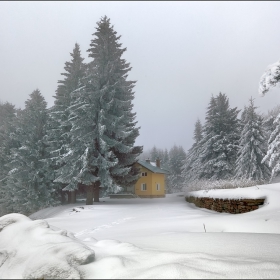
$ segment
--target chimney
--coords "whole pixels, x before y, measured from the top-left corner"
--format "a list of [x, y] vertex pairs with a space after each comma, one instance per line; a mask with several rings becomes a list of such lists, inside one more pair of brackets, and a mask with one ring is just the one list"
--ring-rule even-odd
[[149, 158], [145, 160], [147, 161], [145, 162], [150, 163], [150, 159]]
[[159, 169], [160, 167], [160, 159], [158, 157], [156, 160], [156, 165]]

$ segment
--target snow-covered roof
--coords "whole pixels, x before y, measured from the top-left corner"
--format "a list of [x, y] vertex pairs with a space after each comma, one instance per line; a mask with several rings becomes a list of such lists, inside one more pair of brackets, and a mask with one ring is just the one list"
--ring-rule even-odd
[[137, 162], [141, 165], [154, 173], [169, 174], [169, 172], [165, 169], [160, 168], [155, 165], [157, 164], [153, 162], [149, 162], [140, 160]]

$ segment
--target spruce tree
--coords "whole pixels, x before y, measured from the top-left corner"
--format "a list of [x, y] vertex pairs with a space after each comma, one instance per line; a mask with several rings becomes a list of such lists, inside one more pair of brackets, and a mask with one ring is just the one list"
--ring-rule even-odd
[[185, 158], [184, 164], [182, 168], [182, 173], [184, 180], [184, 185], [186, 185], [191, 182], [197, 179], [198, 179], [199, 172], [198, 172], [200, 164], [199, 160], [200, 150], [200, 141], [202, 140], [203, 134], [202, 135], [203, 128], [201, 123], [199, 119], [198, 119], [195, 124], [194, 134], [193, 138], [194, 142], [192, 146], [188, 151], [186, 155], [186, 160]]
[[230, 179], [234, 175], [235, 165], [238, 150], [239, 130], [239, 120], [236, 118], [239, 112], [236, 107], [234, 108], [230, 108], [228, 99], [225, 94], [220, 93], [216, 98], [212, 96], [208, 107], [204, 129], [204, 135], [201, 141], [201, 148], [199, 177], [207, 179]]
[[7, 195], [6, 178], [9, 171], [7, 165], [11, 159], [11, 149], [19, 146], [19, 142], [15, 139], [14, 135], [16, 130], [16, 111], [15, 106], [10, 103], [6, 102], [7, 103], [0, 103], [0, 215], [3, 215], [7, 213], [7, 209], [6, 206], [10, 199]]
[[268, 148], [266, 154], [262, 160], [262, 164], [263, 163], [267, 162], [271, 170], [271, 174], [270, 181], [279, 174], [280, 170], [280, 113], [275, 119], [273, 123], [274, 126], [275, 124], [275, 128], [271, 134], [268, 141]]
[[266, 163], [262, 161], [266, 151], [265, 134], [263, 127], [263, 121], [261, 116], [256, 113], [256, 108], [253, 100], [251, 97], [249, 105], [244, 112], [243, 117], [244, 126], [241, 135], [239, 142], [240, 149], [238, 153], [238, 156], [236, 164], [236, 178], [244, 178], [259, 181], [263, 181], [268, 179], [270, 175], [270, 170]]
[[20, 147], [11, 149], [11, 156], [8, 164], [9, 170], [6, 180], [6, 205], [9, 212], [17, 212], [25, 214], [29, 214], [43, 208], [53, 205], [57, 203], [54, 191], [49, 172], [45, 169], [42, 161], [47, 157], [46, 148], [43, 139], [46, 133], [47, 111], [46, 107], [48, 105], [38, 89], [30, 93], [30, 98], [25, 103], [25, 109], [18, 114], [18, 127], [15, 136], [20, 143]]
[[87, 199], [86, 204], [92, 204], [94, 195], [94, 201], [99, 202], [99, 189], [111, 191], [117, 185], [126, 187], [134, 184], [139, 177], [139, 170], [135, 167], [136, 159], [142, 151], [142, 147], [134, 146], [135, 140], [139, 133], [135, 119], [136, 113], [132, 113], [134, 95], [133, 88], [135, 82], [127, 80], [128, 73], [132, 68], [122, 57], [126, 49], [121, 47], [120, 38], [111, 26], [110, 19], [105, 16], [99, 21], [88, 51], [89, 55], [93, 59], [87, 66], [87, 76], [82, 80], [83, 86], [72, 93], [71, 105], [68, 109], [69, 115], [68, 119], [71, 124], [71, 129], [69, 133], [71, 140], [68, 153], [64, 155], [62, 162], [63, 166], [58, 171], [58, 178], [54, 181], [67, 184], [64, 190], [72, 191], [77, 189], [77, 182], [87, 187]]
[[[49, 154], [49, 158], [45, 160], [46, 168], [55, 175], [56, 170], [60, 167], [62, 156], [68, 152], [68, 147], [71, 141], [69, 134], [71, 128], [71, 124], [68, 119], [69, 117], [69, 113], [68, 109], [71, 103], [71, 93], [81, 86], [81, 81], [85, 74], [86, 67], [83, 62], [84, 58], [81, 57], [80, 48], [79, 44], [76, 43], [73, 50], [70, 54], [72, 58], [71, 61], [65, 62], [64, 73], [60, 73], [66, 78], [58, 81], [58, 86], [54, 97], [55, 99], [54, 106], [49, 109], [49, 115], [47, 133], [45, 140], [48, 147]], [[59, 183], [55, 183], [57, 191], [60, 193], [62, 204], [64, 201], [64, 192], [61, 190], [67, 185]], [[68, 192], [68, 202], [75, 203], [75, 192]]]
[[16, 114], [16, 110], [14, 105], [8, 102], [4, 103], [0, 103], [0, 158], [0, 181], [5, 177], [6, 177], [8, 171], [6, 165], [9, 161], [10, 153], [11, 148], [16, 147], [18, 144], [12, 136], [14, 133], [16, 129], [15, 124]]
[[183, 184], [182, 168], [186, 158], [186, 154], [182, 146], [179, 146], [175, 145], [170, 149], [169, 154], [169, 167], [170, 173], [167, 177], [167, 183], [169, 188], [169, 192], [174, 192], [182, 190]]

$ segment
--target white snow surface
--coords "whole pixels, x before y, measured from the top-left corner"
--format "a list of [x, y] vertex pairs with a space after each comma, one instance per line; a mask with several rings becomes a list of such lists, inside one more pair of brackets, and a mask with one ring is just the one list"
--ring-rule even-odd
[[168, 194], [166, 198], [148, 199], [135, 198], [127, 199], [119, 199], [101, 198], [100, 202], [86, 207], [83, 202], [44, 209], [28, 217], [18, 214], [11, 214], [0, 217], [0, 278], [57, 278], [75, 279], [79, 278], [118, 279], [136, 278], [145, 279], [157, 279], [161, 278], [176, 279], [198, 278], [202, 279], [233, 278], [258, 278], [267, 279], [280, 277], [280, 183], [243, 188], [223, 190], [196, 191], [196, 195], [225, 198], [265, 198], [265, 203], [257, 210], [242, 214], [221, 213], [197, 207], [185, 201], [185, 193]]

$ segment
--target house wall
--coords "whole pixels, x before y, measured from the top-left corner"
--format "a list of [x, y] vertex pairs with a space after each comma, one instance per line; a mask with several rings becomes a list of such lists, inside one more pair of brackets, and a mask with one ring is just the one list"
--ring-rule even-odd
[[[147, 176], [141, 176], [138, 180], [135, 185], [135, 194], [143, 198], [164, 197], [165, 197], [165, 174], [154, 173], [150, 171], [144, 167], [140, 165], [136, 166], [140, 169], [140, 174], [143, 172], [147, 172]], [[147, 190], [142, 192], [141, 188], [141, 184], [146, 182], [147, 186]], [[156, 188], [156, 183], [160, 183], [160, 189], [158, 192]]]
[[[135, 185], [135, 194], [141, 197], [142, 196], [151, 196], [152, 194], [152, 175], [153, 173], [147, 169], [141, 166], [137, 166], [140, 168], [140, 173], [145, 172], [147, 172], [147, 176], [141, 176], [138, 180]], [[141, 191], [141, 185], [142, 183], [146, 183], [147, 185], [147, 190], [145, 191]]]
[[[152, 195], [159, 196], [165, 196], [165, 174], [153, 173], [152, 176]], [[157, 187], [157, 183], [161, 184], [160, 185], [160, 190], [157, 190], [156, 185]]]

